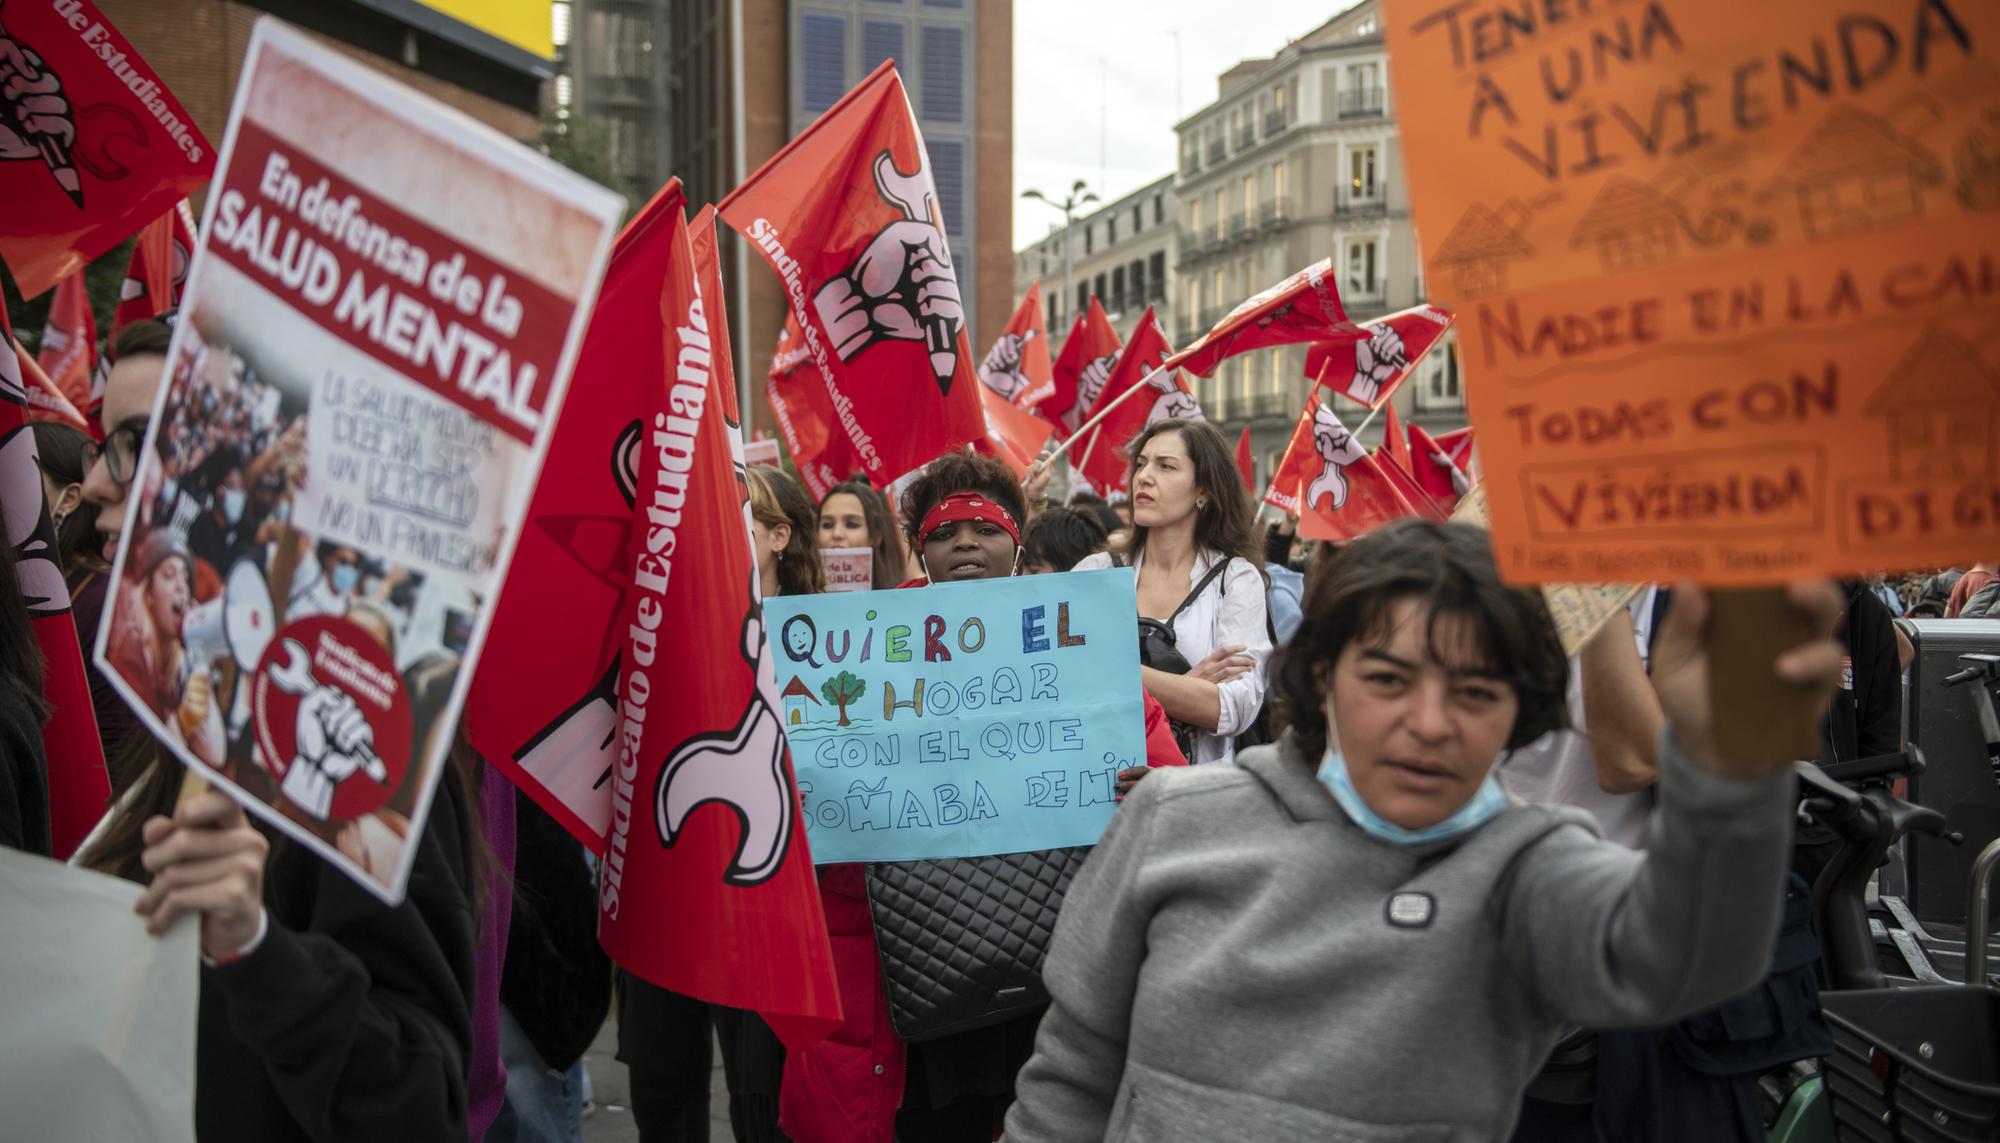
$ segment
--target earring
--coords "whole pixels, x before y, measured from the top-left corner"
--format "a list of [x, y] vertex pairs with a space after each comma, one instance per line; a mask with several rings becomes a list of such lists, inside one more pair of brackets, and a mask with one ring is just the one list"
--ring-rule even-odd
[[1198, 498], [1197, 503], [1197, 511], [1205, 510], [1206, 502], [1205, 498]]

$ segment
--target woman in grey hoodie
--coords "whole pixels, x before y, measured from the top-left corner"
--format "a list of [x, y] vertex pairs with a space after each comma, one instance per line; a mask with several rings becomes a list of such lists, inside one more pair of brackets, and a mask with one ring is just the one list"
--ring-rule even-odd
[[[1654, 679], [1670, 722], [1661, 744], [1659, 802], [1644, 853], [1605, 843], [1581, 811], [1510, 802], [1491, 773], [1500, 756], [1563, 724], [1567, 664], [1538, 591], [1502, 585], [1483, 530], [1410, 519], [1354, 543], [1307, 589], [1301, 630], [1273, 666], [1272, 685], [1291, 728], [1279, 744], [1246, 752], [1237, 766], [1158, 774], [1127, 799], [1067, 896], [1044, 975], [1053, 999], [1006, 1125], [1013, 1142], [1225, 1140], [1456, 1143], [1508, 1139], [1522, 1092], [1565, 1027], [1663, 1024], [1749, 988], [1765, 974], [1777, 925], [1793, 795], [1788, 759], [1724, 759], [1713, 746], [1700, 590], [1682, 589], [1656, 645]], [[1791, 602], [1814, 617], [1821, 637], [1778, 657], [1773, 670], [1806, 692], [1832, 694], [1840, 656], [1830, 638], [1839, 597], [1823, 584], [1794, 588]]]

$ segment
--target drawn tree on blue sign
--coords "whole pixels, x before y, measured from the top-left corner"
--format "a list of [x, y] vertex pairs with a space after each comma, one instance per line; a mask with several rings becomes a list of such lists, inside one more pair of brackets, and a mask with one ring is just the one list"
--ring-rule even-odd
[[839, 726], [851, 725], [847, 710], [848, 705], [861, 697], [866, 691], [866, 682], [850, 672], [843, 671], [822, 683], [821, 694], [839, 709]]

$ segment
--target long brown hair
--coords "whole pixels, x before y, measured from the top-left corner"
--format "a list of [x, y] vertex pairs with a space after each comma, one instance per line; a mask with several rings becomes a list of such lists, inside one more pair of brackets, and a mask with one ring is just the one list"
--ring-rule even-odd
[[817, 542], [818, 514], [807, 495], [798, 483], [780, 469], [760, 464], [745, 468], [752, 516], [768, 529], [783, 525], [789, 527], [789, 538], [779, 557], [778, 576], [780, 594], [787, 595], [817, 594], [825, 590], [824, 570], [819, 559]]
[[[1207, 421], [1164, 419], [1151, 423], [1125, 446], [1129, 456], [1128, 487], [1142, 450], [1154, 439], [1167, 433], [1178, 433], [1193, 463], [1196, 491], [1203, 501], [1195, 517], [1194, 536], [1197, 549], [1214, 550], [1225, 558], [1240, 557], [1262, 571], [1260, 538], [1256, 535], [1254, 510], [1242, 485], [1230, 448], [1219, 431]], [[1150, 529], [1135, 522], [1122, 552], [1128, 562], [1136, 562], [1144, 550]]]

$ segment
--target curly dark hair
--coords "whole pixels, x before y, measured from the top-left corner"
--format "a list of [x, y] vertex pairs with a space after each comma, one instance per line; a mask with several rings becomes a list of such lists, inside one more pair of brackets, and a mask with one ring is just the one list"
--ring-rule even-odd
[[1316, 570], [1302, 601], [1302, 622], [1290, 642], [1275, 655], [1270, 671], [1278, 720], [1292, 732], [1303, 755], [1315, 765], [1326, 747], [1325, 691], [1329, 673], [1350, 641], [1387, 638], [1393, 605], [1406, 597], [1421, 600], [1429, 609], [1427, 640], [1436, 658], [1439, 620], [1456, 618], [1467, 623], [1484, 664], [1515, 691], [1519, 710], [1505, 747], [1513, 751], [1548, 733], [1570, 726], [1566, 698], [1569, 664], [1540, 590], [1503, 584], [1495, 564], [1488, 534], [1476, 526], [1411, 519], [1399, 520], [1345, 546], [1337, 556]]
[[924, 515], [944, 498], [958, 492], [975, 492], [987, 496], [1010, 514], [1018, 527], [1027, 517], [1025, 498], [1012, 470], [995, 458], [967, 451], [949, 452], [931, 462], [906, 490], [901, 505], [906, 538], [913, 551], [921, 551], [922, 541], [919, 530]]

